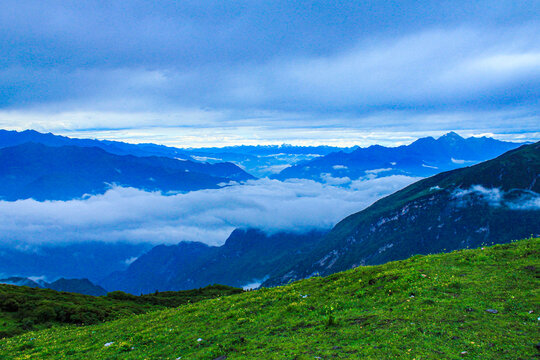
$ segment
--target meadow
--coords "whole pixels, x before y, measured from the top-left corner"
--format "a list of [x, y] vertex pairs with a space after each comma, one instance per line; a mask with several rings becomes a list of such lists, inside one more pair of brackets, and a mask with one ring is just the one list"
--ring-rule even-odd
[[89, 326], [65, 326], [27, 333], [0, 341], [0, 359], [463, 359], [530, 359], [539, 354], [538, 349], [540, 238], [531, 238], [507, 244], [443, 254], [420, 256], [376, 266], [360, 267], [323, 278], [315, 277], [276, 288], [266, 288], [234, 295], [220, 297]]

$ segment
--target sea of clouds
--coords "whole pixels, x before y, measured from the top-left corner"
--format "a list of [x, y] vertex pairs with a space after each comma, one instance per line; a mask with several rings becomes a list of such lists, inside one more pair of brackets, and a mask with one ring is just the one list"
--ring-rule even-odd
[[197, 241], [212, 245], [221, 245], [236, 227], [253, 227], [262, 229], [268, 232], [287, 231], [301, 232], [313, 229], [329, 229], [344, 217], [365, 208], [380, 198], [400, 189], [419, 179], [405, 176], [390, 176], [381, 178], [368, 178], [351, 181], [346, 187], [319, 183], [309, 180], [280, 181], [267, 179], [255, 180], [219, 189], [205, 190], [166, 196], [156, 192], [148, 192], [132, 188], [113, 187], [104, 194], [76, 200], [39, 202], [31, 199], [12, 202], [0, 201], [0, 230], [4, 244], [18, 247], [73, 243], [91, 241], [172, 244], [182, 241]]

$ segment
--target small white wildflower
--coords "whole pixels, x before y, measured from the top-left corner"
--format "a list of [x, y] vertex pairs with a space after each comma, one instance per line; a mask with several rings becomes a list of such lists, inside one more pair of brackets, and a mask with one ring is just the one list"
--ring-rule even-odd
[[108, 347], [112, 345], [113, 344], [115, 343], [113, 342], [108, 342], [104, 344], [104, 347]]
[[198, 338], [197, 341], [198, 342], [200, 342], [204, 340], [202, 338]]

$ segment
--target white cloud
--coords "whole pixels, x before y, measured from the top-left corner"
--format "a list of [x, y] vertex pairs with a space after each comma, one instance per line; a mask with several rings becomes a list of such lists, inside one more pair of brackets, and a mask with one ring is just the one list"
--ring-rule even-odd
[[210, 157], [203, 156], [199, 156], [191, 155], [192, 158], [198, 161], [203, 162], [207, 162], [208, 160], [215, 161], [223, 161], [223, 159]]
[[343, 170], [348, 169], [348, 167], [344, 165], [334, 165], [332, 168], [335, 170]]
[[365, 173], [368, 174], [372, 174], [376, 175], [382, 172], [385, 172], [393, 170], [392, 168], [379, 168], [381, 169], [376, 169], [366, 170]]
[[540, 210], [540, 194], [531, 191], [521, 195], [520, 197], [511, 201], [506, 202], [506, 204], [510, 209], [517, 210]]
[[132, 263], [138, 259], [138, 257], [131, 257], [125, 260], [124, 261], [125, 264], [128, 265], [132, 264]]
[[275, 174], [279, 173], [286, 168], [290, 167], [292, 165], [286, 164], [281, 164], [277, 165], [273, 165], [259, 168], [262, 173], [267, 172], [265, 173]]
[[177, 243], [181, 241], [198, 241], [214, 245], [222, 244], [235, 227], [257, 227], [270, 232], [279, 230], [300, 231], [317, 228], [329, 228], [348, 215], [361, 210], [383, 196], [392, 193], [418, 179], [402, 176], [392, 176], [373, 180], [353, 181], [349, 187], [338, 187], [307, 180], [293, 180], [284, 182], [266, 179], [250, 181], [243, 185], [237, 185], [215, 190], [205, 190], [169, 196], [128, 188], [114, 188], [102, 195], [92, 196], [85, 200], [57, 201], [38, 202], [33, 200], [22, 200], [14, 202], [0, 201], [0, 229], [4, 243], [15, 245], [99, 241], [108, 242], [125, 241], [137, 243]]
[[458, 200], [458, 206], [467, 206], [467, 201], [466, 197], [470, 195], [475, 195], [479, 197], [491, 206], [496, 207], [505, 206], [513, 210], [540, 210], [540, 194], [533, 191], [518, 189], [506, 192], [498, 188], [486, 188], [480, 185], [474, 185], [467, 189], [456, 189], [452, 194], [454, 198]]
[[459, 199], [471, 194], [475, 194], [479, 196], [488, 203], [492, 206], [500, 206], [502, 198], [503, 193], [500, 189], [496, 188], [486, 188], [480, 185], [474, 185], [467, 189], [458, 189], [454, 191], [453, 196]]
[[459, 164], [464, 164], [465, 162], [465, 160], [463, 160], [451, 158], [452, 163]]
[[451, 158], [451, 162], [455, 164], [461, 164], [459, 165], [466, 164], [473, 164], [476, 162], [473, 160], [467, 160], [457, 159]]
[[325, 184], [332, 185], [342, 185], [349, 184], [352, 180], [348, 177], [334, 177], [329, 173], [322, 173], [320, 174], [320, 178]]

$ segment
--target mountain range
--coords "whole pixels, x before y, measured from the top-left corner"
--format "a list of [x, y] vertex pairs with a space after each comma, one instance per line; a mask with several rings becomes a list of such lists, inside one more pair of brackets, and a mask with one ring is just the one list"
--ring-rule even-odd
[[339, 151], [307, 161], [303, 161], [284, 169], [278, 174], [271, 176], [276, 179], [283, 180], [294, 178], [304, 178], [323, 182], [338, 179], [345, 183], [347, 179], [352, 180], [368, 176], [380, 177], [400, 174], [404, 175], [424, 177], [491, 159], [521, 145], [517, 143], [506, 142], [484, 137], [470, 137], [465, 139], [454, 132], [450, 132], [436, 139], [432, 137], [421, 138], [408, 145], [393, 147], [387, 147], [376, 145], [365, 148], [357, 148], [352, 152]]
[[132, 144], [116, 141], [70, 138], [49, 133], [45, 134], [34, 130], [16, 131], [0, 130], [0, 148], [13, 147], [31, 142], [53, 147], [73, 146], [87, 148], [99, 148], [111, 154], [144, 157], [154, 156], [185, 160], [210, 164], [233, 163], [256, 177], [269, 177], [281, 180], [296, 178], [304, 178], [322, 182], [346, 183], [347, 179], [352, 180], [368, 176], [377, 177], [401, 174], [412, 176], [430, 176], [440, 172], [458, 168], [490, 159], [519, 146], [519, 143], [506, 142], [484, 137], [471, 137], [464, 139], [453, 131], [437, 139], [430, 137], [421, 138], [409, 145], [394, 147], [387, 147], [376, 145], [365, 148], [358, 147], [308, 146], [279, 145], [235, 146], [199, 148], [178, 148], [148, 143]]
[[98, 283], [112, 272], [124, 270], [135, 259], [151, 249], [153, 245], [146, 243], [112, 242], [96, 241], [80, 242], [61, 244], [49, 244], [30, 246], [14, 246], [0, 242], [0, 277], [16, 276], [21, 277], [36, 277], [48, 279], [55, 279], [63, 277], [70, 278], [87, 278], [94, 283]]
[[277, 145], [237, 146], [198, 148], [179, 148], [149, 143], [131, 144], [118, 141], [73, 138], [46, 133], [41, 133], [34, 130], [14, 131], [0, 130], [0, 148], [16, 146], [31, 142], [53, 147], [71, 146], [84, 147], [96, 147], [116, 155], [131, 155], [141, 157], [157, 156], [207, 163], [215, 163], [232, 162], [256, 177], [263, 177], [277, 173], [284, 168], [299, 161], [308, 160], [337, 151], [351, 151], [356, 148], [344, 148], [328, 146], [309, 146]]
[[0, 130], [0, 148], [10, 147], [20, 145], [27, 143], [37, 143], [52, 147], [74, 146], [81, 147], [97, 147], [109, 153], [117, 155], [130, 155], [142, 157], [157, 156], [161, 157], [178, 158], [185, 160], [193, 160], [179, 149], [155, 144], [132, 144], [116, 141], [72, 138], [48, 133], [41, 133], [34, 130], [16, 131]]
[[159, 291], [193, 289], [217, 283], [237, 287], [254, 288], [267, 278], [294, 261], [314, 247], [325, 233], [317, 230], [302, 234], [282, 232], [269, 235], [259, 229], [235, 229], [222, 246], [211, 246], [194, 242], [182, 242], [173, 246], [159, 245], [138, 258], [124, 271], [114, 273], [102, 281], [101, 285], [110, 290], [120, 290], [135, 294]]
[[349, 216], [337, 224], [318, 244], [315, 249], [294, 265], [282, 270], [281, 274], [264, 281], [263, 286], [274, 286], [317, 275], [326, 275], [363, 265], [383, 264], [389, 261], [405, 259], [414, 255], [442, 252], [496, 243], [503, 243], [516, 239], [540, 234], [540, 141], [508, 152], [494, 159], [473, 166], [442, 173], [415, 183], [378, 201], [364, 210]]
[[163, 157], [138, 157], [131, 155], [117, 155], [109, 153], [100, 148], [71, 146], [52, 147], [36, 143], [25, 143], [20, 145], [0, 149], [0, 198], [9, 201], [31, 198], [38, 200], [66, 200], [83, 197], [88, 194], [101, 194], [114, 185], [132, 187], [149, 191], [180, 192], [220, 187], [232, 181], [242, 181], [254, 178], [232, 163], [209, 164]]
[[42, 280], [35, 281], [29, 278], [17, 277], [9, 277], [11, 278], [0, 279], [0, 284], [23, 286], [34, 288], [42, 288], [65, 292], [77, 293], [86, 295], [99, 296], [107, 295], [107, 291], [100, 286], [94, 284], [87, 279], [69, 279], [61, 278], [51, 283], [46, 282]]
[[[272, 286], [319, 274], [325, 275], [360, 265], [378, 264], [408, 257], [415, 254], [445, 251], [492, 242], [498, 243], [538, 233], [539, 174], [538, 143], [510, 151], [494, 160], [439, 174], [414, 184], [343, 220], [328, 235], [321, 231], [299, 234], [284, 232], [268, 234], [256, 229], [236, 229], [222, 246], [210, 246], [200, 243], [181, 242], [173, 246], [142, 244], [137, 245], [100, 243], [71, 244], [63, 246], [43, 246], [35, 250], [0, 246], [0, 275], [91, 278], [109, 290], [121, 290], [137, 294], [156, 291], [190, 289], [216, 283], [241, 287]], [[138, 145], [66, 138], [29, 131], [19, 133], [0, 131], [0, 194], [3, 200], [33, 199], [40, 200], [67, 200], [102, 193], [114, 185], [127, 186], [166, 194], [225, 186], [231, 182], [253, 179], [251, 175], [232, 163], [199, 162], [201, 154], [215, 154], [218, 148], [198, 149], [197, 155], [174, 158], [166, 156], [140, 156], [127, 153], [153, 147], [148, 144]], [[486, 138], [463, 138], [453, 132], [438, 138], [422, 138], [409, 145], [392, 148], [375, 146], [332, 152], [328, 146], [315, 150], [326, 154], [289, 168], [305, 171], [301, 175], [322, 182], [321, 171], [328, 170], [327, 177], [346, 178], [399, 174], [426, 176], [445, 168], [462, 167], [519, 145]], [[222, 152], [240, 157], [247, 153], [256, 158], [275, 157], [283, 151], [310, 157], [312, 148], [280, 146], [240, 147], [225, 148]], [[172, 148], [163, 147], [162, 151], [174, 156]], [[17, 143], [24, 140], [39, 141]]]
[[420, 181], [377, 202], [361, 212], [351, 215], [339, 223], [327, 234], [317, 232], [300, 235], [284, 233], [268, 235], [256, 229], [235, 230], [222, 247], [212, 247], [199, 243], [183, 242], [173, 246], [160, 245], [141, 256], [124, 271], [114, 273], [101, 283], [107, 289], [118, 289], [137, 294], [155, 291], [188, 289], [218, 283], [240, 287], [250, 283], [254, 286], [273, 286], [316, 275], [325, 275], [363, 265], [373, 265], [406, 258], [414, 255], [448, 251], [490, 243], [500, 243], [540, 233], [540, 180], [540, 142], [513, 150], [495, 159], [472, 166], [442, 173]]

